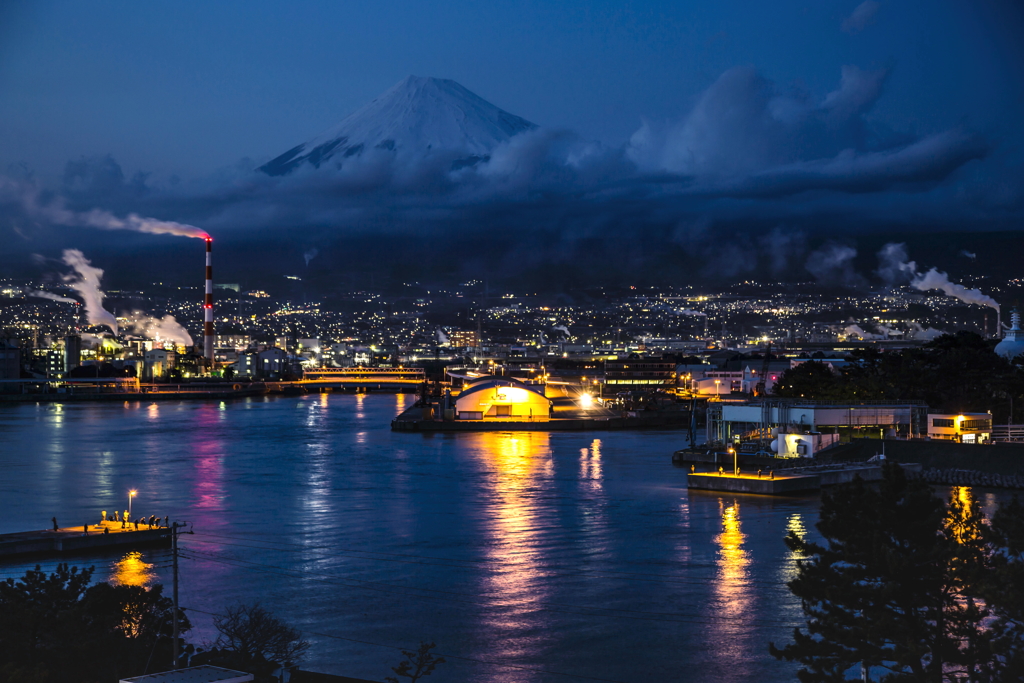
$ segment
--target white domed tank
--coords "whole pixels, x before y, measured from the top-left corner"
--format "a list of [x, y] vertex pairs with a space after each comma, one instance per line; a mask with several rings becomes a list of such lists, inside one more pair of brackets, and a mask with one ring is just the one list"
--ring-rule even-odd
[[1024, 330], [1020, 330], [1020, 315], [1017, 309], [1013, 309], [1011, 316], [1011, 328], [1005, 332], [1003, 339], [995, 347], [995, 352], [1008, 360], [1012, 360], [1024, 352]]

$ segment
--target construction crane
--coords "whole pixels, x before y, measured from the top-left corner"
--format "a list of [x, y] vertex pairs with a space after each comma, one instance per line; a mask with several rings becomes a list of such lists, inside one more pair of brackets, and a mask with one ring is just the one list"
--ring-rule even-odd
[[761, 372], [754, 390], [754, 396], [761, 397], [765, 395], [766, 391], [766, 382], [769, 369], [769, 363], [771, 348], [771, 342], [768, 342], [764, 355], [764, 359], [762, 365]]

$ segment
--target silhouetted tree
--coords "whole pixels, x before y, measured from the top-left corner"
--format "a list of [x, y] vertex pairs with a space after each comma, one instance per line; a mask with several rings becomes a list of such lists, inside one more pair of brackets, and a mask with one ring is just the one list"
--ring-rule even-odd
[[303, 639], [300, 632], [277, 618], [257, 602], [245, 604], [238, 604], [227, 609], [224, 615], [214, 618], [214, 625], [219, 633], [215, 646], [236, 653], [240, 656], [243, 663], [263, 660], [283, 665], [292, 665], [297, 663], [309, 648], [309, 643]]
[[[172, 603], [162, 593], [162, 587], [115, 586], [105, 583], [91, 584], [93, 569], [80, 570], [62, 563], [49, 575], [36, 568], [18, 580], [8, 579], [0, 584], [0, 680], [28, 683], [47, 681], [106, 682], [145, 673], [148, 663], [164, 666], [170, 664]], [[179, 614], [182, 632], [191, 629], [187, 618]]]
[[[808, 617], [806, 629], [794, 629], [794, 642], [780, 649], [770, 644], [772, 655], [803, 664], [797, 676], [803, 683], [861, 680], [862, 671], [882, 673], [881, 681], [988, 681], [1000, 665], [993, 649], [994, 632], [982, 626], [991, 610], [979, 599], [985, 577], [991, 574], [991, 554], [977, 504], [966, 495], [953, 498], [948, 507], [921, 481], [909, 481], [898, 465], [887, 465], [878, 488], [870, 488], [858, 479], [823, 496], [819, 529], [826, 542], [822, 544], [809, 542], [792, 532], [786, 539], [787, 545], [806, 559], [798, 560], [798, 576], [788, 584]], [[845, 676], [854, 669], [853, 679]]]
[[[391, 668], [397, 676], [410, 679], [410, 683], [414, 683], [421, 678], [431, 675], [437, 666], [447, 661], [442, 657], [435, 657], [431, 651], [437, 644], [421, 642], [417, 651], [401, 651], [405, 659], [397, 666]], [[397, 677], [389, 676], [384, 679], [389, 683], [399, 683]]]

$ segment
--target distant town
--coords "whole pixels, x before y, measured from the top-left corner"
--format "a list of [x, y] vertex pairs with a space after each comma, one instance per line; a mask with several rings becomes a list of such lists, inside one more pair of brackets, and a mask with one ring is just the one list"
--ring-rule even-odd
[[[116, 318], [117, 332], [108, 324], [93, 325], [70, 285], [0, 280], [0, 336], [3, 345], [0, 380], [64, 380], [77, 378], [120, 377], [158, 383], [214, 378], [236, 381], [297, 379], [313, 369], [426, 367], [429, 373], [450, 365], [504, 373], [578, 371], [607, 395], [634, 388], [659, 387], [700, 395], [751, 393], [760, 364], [743, 365], [743, 358], [761, 357], [770, 344], [774, 371], [789, 366], [789, 359], [805, 357], [844, 357], [858, 348], [902, 349], [922, 345], [945, 333], [968, 330], [990, 338], [998, 336], [996, 310], [937, 292], [922, 292], [910, 287], [824, 290], [815, 283], [783, 285], [741, 282], [714, 292], [691, 288], [595, 288], [560, 297], [492, 289], [478, 280], [445, 290], [407, 282], [398, 292], [350, 291], [321, 298], [301, 294], [301, 281], [295, 276], [277, 288], [253, 289], [229, 283], [214, 285], [215, 331], [214, 358], [203, 357], [203, 295], [199, 289], [158, 283], [139, 291], [107, 291], [101, 302]], [[1018, 301], [1024, 288], [1024, 280], [995, 281], [979, 277], [962, 284], [983, 289], [1001, 301]], [[617, 361], [639, 358], [662, 361], [658, 367], [641, 375], [614, 370]], [[696, 363], [730, 373], [685, 371]]]

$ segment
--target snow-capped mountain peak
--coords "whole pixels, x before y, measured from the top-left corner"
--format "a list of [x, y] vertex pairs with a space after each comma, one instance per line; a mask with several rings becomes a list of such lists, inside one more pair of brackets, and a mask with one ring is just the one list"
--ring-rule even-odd
[[346, 158], [362, 155], [373, 149], [390, 151], [400, 155], [441, 155], [451, 157], [453, 168], [474, 164], [486, 158], [496, 146], [519, 133], [536, 128], [533, 123], [498, 108], [452, 80], [409, 76], [323, 133], [289, 150], [258, 169], [269, 175], [285, 175], [306, 162], [318, 168], [326, 164], [342, 164]]

